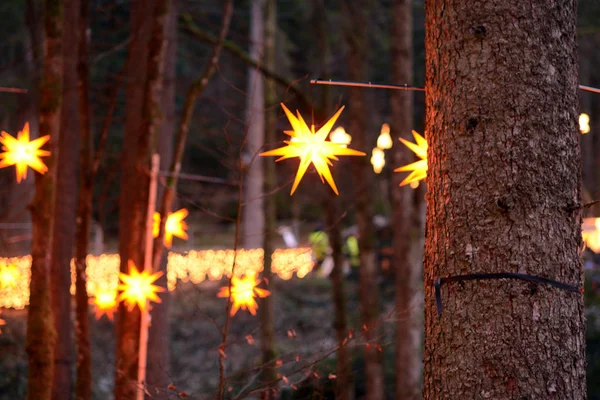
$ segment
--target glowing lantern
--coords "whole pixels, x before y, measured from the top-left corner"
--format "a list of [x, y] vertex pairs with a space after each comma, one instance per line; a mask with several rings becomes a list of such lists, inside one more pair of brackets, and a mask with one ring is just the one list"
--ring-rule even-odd
[[[171, 248], [172, 246], [173, 235], [185, 240], [189, 239], [187, 233], [184, 231], [188, 229], [187, 224], [182, 220], [187, 217], [189, 212], [184, 208], [168, 215], [165, 225], [164, 244], [166, 248]], [[155, 212], [153, 216], [153, 237], [155, 238], [159, 236], [160, 220], [160, 213]]]
[[20, 182], [27, 177], [27, 166], [42, 174], [48, 171], [47, 166], [41, 161], [40, 157], [50, 155], [49, 151], [39, 149], [50, 139], [49, 135], [41, 137], [29, 142], [29, 125], [27, 122], [22, 131], [19, 131], [16, 139], [6, 132], [1, 132], [0, 139], [0, 143], [4, 152], [0, 154], [0, 168], [16, 165], [16, 170], [17, 182]]
[[409, 142], [401, 138], [400, 141], [416, 154], [421, 160], [399, 168], [395, 169], [395, 172], [412, 171], [407, 178], [400, 183], [400, 187], [412, 182], [416, 182], [423, 179], [427, 176], [427, 153], [428, 145], [426, 139], [421, 136], [420, 134], [413, 130], [412, 132], [415, 139], [415, 143]]
[[276, 161], [297, 157], [300, 157], [300, 165], [291, 191], [291, 195], [294, 193], [298, 185], [311, 163], [313, 164], [322, 181], [326, 180], [335, 193], [339, 194], [331, 173], [328, 166], [332, 165], [331, 160], [339, 160], [336, 156], [340, 155], [357, 156], [364, 156], [365, 153], [343, 147], [339, 144], [326, 140], [329, 133], [344, 108], [343, 107], [315, 133], [314, 126], [309, 128], [298, 111], [297, 118], [282, 104], [281, 104], [292, 126], [293, 130], [284, 132], [293, 139], [285, 142], [287, 146], [259, 154], [262, 156], [281, 156]]
[[591, 249], [595, 253], [600, 253], [600, 218], [585, 218], [583, 222], [582, 229], [582, 238], [587, 247]]
[[164, 292], [165, 289], [152, 284], [162, 275], [162, 271], [152, 274], [149, 271], [145, 270], [140, 273], [133, 262], [129, 260], [130, 275], [120, 273], [119, 277], [122, 283], [119, 284], [117, 289], [123, 292], [118, 296], [118, 301], [124, 301], [127, 305], [130, 312], [137, 304], [143, 312], [145, 310], [147, 301], [161, 302], [160, 298], [157, 296], [157, 292]]
[[[270, 295], [270, 291], [255, 287], [261, 282], [256, 277], [255, 272], [249, 272], [242, 278], [235, 276], [231, 276], [231, 299], [233, 303], [230, 313], [231, 316], [235, 315], [239, 309], [247, 309], [252, 315], [256, 315], [256, 311], [258, 307], [254, 297], [264, 298]], [[221, 288], [218, 297], [225, 298], [230, 298], [230, 290], [229, 286]]]
[[590, 118], [588, 114], [582, 113], [579, 117], [579, 124], [580, 130], [582, 134], [585, 134], [590, 132], [590, 125], [589, 127]]
[[379, 174], [382, 170], [385, 165], [385, 157], [384, 152], [381, 148], [377, 147], [373, 149], [372, 156], [370, 160], [373, 167], [375, 173]]
[[117, 294], [116, 290], [111, 290], [101, 289], [96, 291], [94, 298], [90, 300], [90, 304], [94, 305], [95, 311], [95, 318], [99, 320], [103, 316], [101, 315], [105, 315], [111, 320], [113, 320], [114, 314], [117, 304]]
[[391, 148], [393, 144], [392, 139], [390, 135], [390, 128], [388, 124], [384, 123], [381, 128], [381, 132], [377, 140], [377, 147], [381, 149], [386, 150], [391, 149]]
[[329, 137], [331, 142], [338, 144], [343, 147], [347, 147], [351, 142], [352, 138], [350, 134], [347, 133], [343, 127], [338, 127], [330, 133]]
[[8, 288], [15, 287], [20, 278], [20, 270], [13, 264], [4, 264], [0, 266], [0, 288]]

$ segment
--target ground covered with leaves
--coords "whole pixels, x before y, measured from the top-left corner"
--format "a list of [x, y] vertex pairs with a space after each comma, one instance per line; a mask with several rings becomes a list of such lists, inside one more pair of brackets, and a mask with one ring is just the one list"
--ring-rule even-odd
[[[281, 398], [332, 398], [335, 375], [335, 350], [337, 346], [333, 324], [334, 311], [331, 296], [331, 284], [327, 278], [310, 276], [303, 279], [275, 280], [273, 292], [276, 338], [278, 358], [275, 362], [282, 379], [279, 386]], [[172, 293], [171, 312], [171, 371], [173, 390], [165, 389], [175, 400], [181, 392], [193, 399], [211, 399], [215, 397], [219, 379], [219, 346], [221, 342], [221, 330], [225, 320], [226, 300], [216, 296], [220, 287], [227, 283], [223, 281], [208, 281], [198, 285], [182, 284]], [[227, 398], [241, 398], [259, 384], [261, 365], [259, 319], [240, 309], [231, 321], [225, 363], [226, 386]], [[25, 397], [27, 374], [27, 359], [25, 351], [26, 310], [6, 310], [3, 314], [7, 322], [0, 337], [0, 399], [17, 399]], [[105, 317], [96, 322], [90, 315], [93, 352], [94, 399], [104, 400], [112, 398], [114, 374], [114, 324]], [[348, 343], [352, 358], [355, 389], [359, 398], [364, 389], [361, 354], [365, 344], [362, 338], [356, 282], [348, 281], [346, 289], [349, 314], [349, 329], [353, 331], [352, 338]], [[393, 392], [393, 289], [391, 284], [382, 281], [381, 292], [383, 296], [381, 325], [383, 333], [379, 342], [386, 367], [390, 398]]]

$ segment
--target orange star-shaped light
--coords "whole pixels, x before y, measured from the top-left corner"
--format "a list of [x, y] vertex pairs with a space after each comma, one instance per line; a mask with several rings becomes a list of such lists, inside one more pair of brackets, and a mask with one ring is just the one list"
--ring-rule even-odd
[[[164, 244], [166, 248], [171, 248], [172, 244], [173, 236], [186, 240], [188, 239], [188, 234], [184, 231], [188, 229], [187, 224], [182, 220], [187, 217], [190, 212], [184, 208], [168, 215], [165, 225]], [[160, 213], [155, 212], [153, 216], [153, 237], [155, 238], [159, 236], [160, 220]]]
[[117, 304], [117, 294], [116, 290], [111, 290], [101, 289], [96, 291], [94, 298], [89, 300], [90, 304], [94, 305], [95, 311], [95, 318], [99, 320], [103, 316], [101, 315], [106, 315], [112, 321], [114, 317], [114, 312], [116, 308]]
[[146, 308], [147, 301], [161, 302], [160, 298], [157, 296], [157, 292], [164, 292], [165, 289], [152, 284], [162, 275], [162, 271], [150, 275], [150, 271], [145, 270], [140, 273], [133, 262], [129, 261], [130, 274], [119, 273], [120, 282], [117, 289], [121, 292], [117, 300], [119, 302], [124, 301], [127, 305], [130, 312], [137, 304], [143, 312]]
[[6, 265], [5, 263], [0, 266], [0, 288], [15, 287], [20, 277], [20, 271], [15, 265], [11, 264]]
[[400, 138], [400, 141], [416, 154], [421, 160], [398, 168], [394, 170], [395, 172], [412, 171], [400, 184], [401, 186], [422, 180], [427, 176], [427, 171], [428, 167], [427, 162], [427, 156], [428, 144], [425, 138], [424, 138], [414, 130], [412, 131], [416, 144]]
[[[231, 297], [233, 304], [230, 313], [231, 316], [235, 315], [240, 308], [248, 310], [252, 315], [256, 315], [256, 311], [258, 307], [254, 297], [264, 298], [270, 295], [270, 291], [256, 287], [260, 282], [254, 273], [248, 273], [242, 279], [235, 276], [231, 277]], [[225, 298], [230, 298], [230, 290], [229, 285], [221, 288], [218, 297]]]
[[48, 171], [47, 166], [41, 161], [40, 157], [50, 155], [49, 151], [39, 149], [50, 139], [49, 135], [41, 137], [29, 142], [29, 125], [27, 122], [22, 131], [18, 132], [17, 139], [6, 132], [2, 131], [0, 137], [0, 143], [4, 152], [0, 154], [0, 168], [16, 165], [17, 182], [20, 182], [27, 177], [27, 166], [42, 174]]
[[340, 108], [333, 117], [316, 132], [313, 125], [310, 129], [298, 111], [297, 118], [286, 108], [284, 104], [281, 104], [292, 126], [293, 130], [284, 132], [292, 138], [288, 141], [284, 142], [288, 145], [286, 146], [259, 154], [262, 156], [281, 156], [277, 161], [295, 157], [300, 157], [300, 165], [291, 191], [291, 195], [294, 193], [298, 185], [311, 163], [313, 164], [322, 181], [326, 180], [336, 194], [339, 194], [331, 173], [328, 167], [332, 165], [331, 160], [339, 160], [336, 156], [340, 155], [357, 156], [364, 156], [366, 153], [346, 148], [345, 146], [326, 140], [333, 126], [344, 108]]

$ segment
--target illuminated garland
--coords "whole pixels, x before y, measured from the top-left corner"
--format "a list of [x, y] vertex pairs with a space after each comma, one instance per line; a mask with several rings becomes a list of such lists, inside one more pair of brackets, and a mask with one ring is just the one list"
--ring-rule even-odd
[[[169, 252], [167, 269], [168, 287], [170, 291], [174, 290], [178, 282], [190, 282], [197, 284], [207, 280], [218, 280], [230, 276], [234, 257], [234, 250], [211, 250], [191, 251], [185, 254]], [[21, 309], [28, 305], [31, 256], [12, 258], [0, 258], [0, 271], [7, 267], [10, 271], [11, 281], [9, 285], [0, 284], [0, 307]], [[100, 256], [88, 255], [86, 273], [88, 294], [91, 298], [106, 292], [116, 293], [119, 282], [119, 270], [120, 260], [118, 254], [105, 254]], [[303, 278], [311, 271], [313, 266], [311, 248], [276, 249], [272, 257], [272, 270], [280, 279], [289, 280], [295, 273], [298, 278]], [[240, 277], [247, 273], [259, 273], [263, 267], [263, 249], [251, 249], [249, 250], [239, 250], [236, 259], [235, 275]], [[75, 294], [75, 267], [72, 261], [71, 266], [72, 284], [70, 293]]]

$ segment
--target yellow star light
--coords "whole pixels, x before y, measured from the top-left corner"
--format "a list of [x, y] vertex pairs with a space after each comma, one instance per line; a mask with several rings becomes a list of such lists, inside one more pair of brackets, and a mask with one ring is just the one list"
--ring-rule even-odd
[[421, 160], [398, 168], [393, 171], [397, 172], [412, 171], [399, 185], [402, 186], [409, 184], [413, 182], [417, 182], [423, 179], [427, 176], [427, 153], [428, 145], [426, 139], [421, 136], [420, 134], [413, 130], [412, 132], [415, 139], [415, 143], [410, 142], [400, 137], [400, 141], [416, 154]]
[[281, 104], [292, 126], [293, 130], [284, 132], [292, 138], [288, 141], [284, 142], [288, 145], [286, 146], [259, 154], [262, 156], [281, 156], [276, 161], [297, 157], [300, 157], [300, 165], [290, 194], [293, 195], [298, 185], [311, 163], [313, 164], [323, 183], [326, 180], [335, 193], [339, 194], [331, 173], [329, 166], [333, 165], [331, 160], [338, 160], [337, 156], [341, 155], [354, 156], [364, 156], [366, 153], [346, 148], [345, 146], [326, 140], [333, 126], [344, 108], [340, 108], [333, 117], [322, 126], [316, 133], [312, 125], [310, 129], [298, 111], [296, 118], [284, 104]]
[[119, 273], [119, 277], [122, 283], [119, 284], [117, 290], [122, 291], [118, 298], [118, 302], [124, 301], [127, 305], [130, 312], [137, 304], [143, 312], [145, 311], [147, 301], [161, 302], [160, 298], [157, 296], [157, 292], [164, 292], [165, 289], [152, 284], [162, 275], [162, 271], [152, 274], [149, 271], [145, 270], [140, 273], [133, 262], [129, 261], [130, 274]]
[[14, 264], [2, 264], [0, 267], [0, 288], [6, 288], [15, 287], [21, 276], [20, 271]]
[[95, 292], [95, 295], [93, 299], [90, 299], [90, 304], [94, 305], [95, 311], [95, 317], [98, 321], [102, 316], [102, 315], [106, 315], [109, 319], [109, 320], [113, 320], [114, 316], [114, 312], [116, 308], [117, 304], [117, 294], [116, 290], [106, 289], [100, 289]]
[[49, 151], [39, 149], [50, 139], [49, 135], [41, 137], [29, 142], [29, 125], [27, 122], [22, 131], [18, 132], [17, 139], [6, 132], [2, 131], [0, 137], [0, 143], [4, 152], [0, 154], [0, 168], [16, 165], [17, 182], [19, 183], [26, 178], [28, 166], [43, 175], [48, 169], [46, 165], [41, 161], [40, 157], [50, 155]]
[[[164, 243], [165, 247], [170, 248], [172, 247], [173, 236], [186, 240], [189, 238], [185, 230], [189, 229], [187, 225], [183, 220], [189, 215], [189, 211], [184, 208], [168, 215], [165, 225]], [[153, 237], [155, 238], [159, 236], [160, 220], [160, 213], [155, 212], [153, 216]]]
[[[270, 291], [255, 287], [261, 282], [256, 277], [255, 273], [247, 273], [242, 279], [235, 276], [231, 277], [231, 297], [233, 304], [230, 313], [231, 316], [235, 315], [240, 308], [248, 310], [252, 315], [256, 315], [256, 311], [258, 307], [254, 297], [264, 298], [270, 295]], [[230, 298], [230, 290], [229, 285], [221, 288], [218, 297], [225, 298]]]
[[586, 134], [590, 132], [590, 125], [589, 127], [590, 118], [588, 114], [582, 113], [579, 117], [579, 124], [580, 130], [582, 134]]

